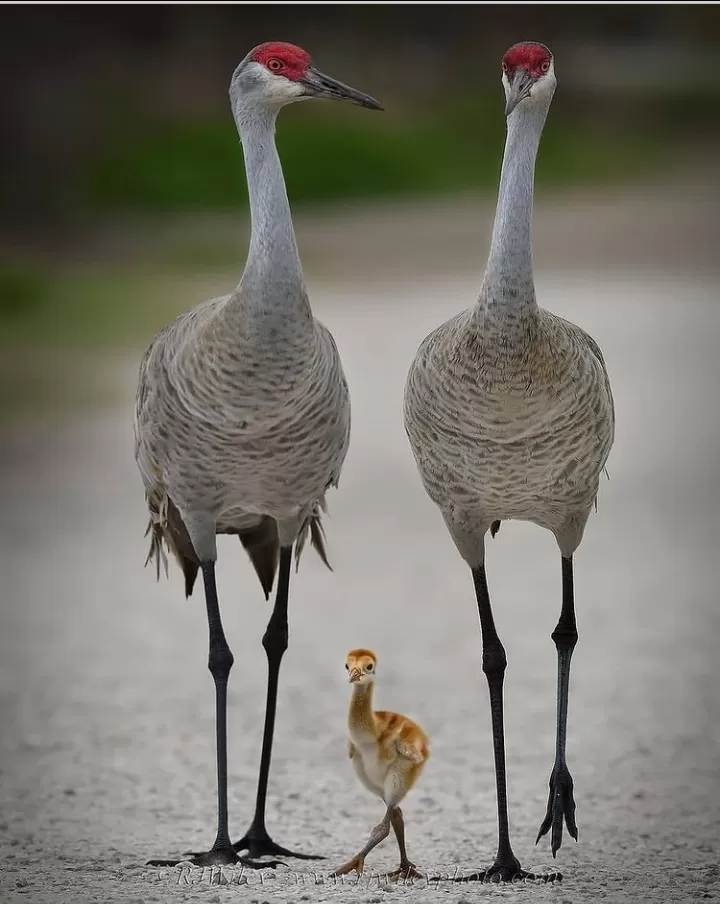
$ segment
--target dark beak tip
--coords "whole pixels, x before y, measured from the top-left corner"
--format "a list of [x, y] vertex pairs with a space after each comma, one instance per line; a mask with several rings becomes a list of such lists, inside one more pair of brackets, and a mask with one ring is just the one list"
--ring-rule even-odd
[[332, 100], [344, 100], [367, 109], [376, 110], [384, 110], [383, 106], [374, 98], [322, 73], [311, 67], [308, 72], [309, 78], [304, 80], [310, 96]]
[[357, 106], [370, 110], [383, 111], [384, 108], [375, 98], [357, 93], [356, 95], [352, 94], [345, 95], [338, 98], [340, 100], [345, 100], [350, 102]]

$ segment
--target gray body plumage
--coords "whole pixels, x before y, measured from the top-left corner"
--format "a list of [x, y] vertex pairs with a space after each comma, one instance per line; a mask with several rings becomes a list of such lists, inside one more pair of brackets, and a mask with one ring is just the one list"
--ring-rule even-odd
[[325, 560], [320, 519], [326, 488], [337, 483], [349, 443], [350, 409], [348, 390], [336, 345], [329, 331], [312, 316], [300, 265], [280, 163], [274, 143], [275, 111], [245, 105], [243, 96], [231, 93], [233, 109], [244, 148], [253, 230], [247, 264], [238, 287], [231, 295], [205, 302], [183, 314], [156, 336], [142, 363], [135, 412], [135, 453], [146, 491], [152, 530], [151, 555], [160, 563], [165, 543], [183, 566], [189, 593], [200, 562], [216, 559], [216, 533], [237, 533], [253, 561], [267, 597], [271, 591], [280, 546], [296, 544], [298, 557], [307, 533]]
[[437, 329], [423, 341], [408, 374], [404, 403], [405, 426], [426, 492], [440, 509], [460, 554], [473, 568], [484, 563], [484, 533], [503, 519], [529, 520], [553, 532], [565, 558], [578, 547], [598, 490], [599, 479], [614, 440], [614, 408], [608, 376], [599, 346], [586, 332], [568, 321], [538, 307], [533, 283], [530, 233], [534, 164], [542, 128], [553, 91], [545, 101], [521, 105], [510, 117], [491, 251], [478, 302]]

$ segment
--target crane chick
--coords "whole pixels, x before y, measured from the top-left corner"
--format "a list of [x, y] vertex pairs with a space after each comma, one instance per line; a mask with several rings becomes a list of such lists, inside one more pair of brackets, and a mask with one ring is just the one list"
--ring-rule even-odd
[[391, 878], [420, 877], [415, 865], [408, 860], [405, 845], [403, 815], [399, 804], [416, 782], [429, 756], [429, 740], [422, 728], [410, 719], [398, 713], [386, 711], [373, 711], [372, 704], [377, 662], [376, 654], [366, 649], [356, 649], [349, 652], [345, 665], [350, 682], [353, 686], [348, 722], [349, 730], [348, 753], [360, 782], [383, 800], [387, 808], [383, 820], [372, 831], [367, 843], [359, 853], [333, 872], [336, 876], [354, 871], [362, 875], [366, 855], [389, 835], [391, 824], [396, 836], [400, 854], [400, 868], [391, 874]]

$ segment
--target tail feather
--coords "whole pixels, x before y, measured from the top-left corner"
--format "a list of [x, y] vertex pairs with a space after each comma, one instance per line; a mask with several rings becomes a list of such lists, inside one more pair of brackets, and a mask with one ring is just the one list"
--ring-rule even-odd
[[492, 523], [490, 527], [491, 537], [494, 538], [498, 532], [500, 528], [501, 524], [501, 520], [497, 520]]
[[197, 564], [193, 562], [184, 560], [181, 566], [183, 570], [185, 582], [185, 591], [186, 599], [190, 597], [192, 594], [199, 568]]
[[312, 510], [303, 523], [298, 534], [295, 553], [296, 569], [299, 569], [299, 562], [309, 534], [311, 545], [316, 551], [327, 568], [332, 571], [327, 555], [325, 542], [326, 538], [324, 528], [322, 524], [322, 513], [328, 511], [323, 497], [314, 506]]
[[162, 525], [151, 517], [145, 533], [145, 537], [151, 533], [150, 546], [149, 551], [144, 566], [146, 567], [151, 561], [155, 562], [157, 580], [159, 581], [160, 577], [161, 564], [164, 568], [166, 578], [168, 575], [168, 560], [165, 550], [163, 546], [164, 536]]
[[262, 586], [266, 601], [270, 597], [279, 563], [279, 541], [276, 521], [266, 516], [256, 527], [238, 532], [240, 540], [251, 561]]
[[[166, 551], [173, 554], [184, 574], [186, 598], [192, 594], [200, 566], [185, 526], [177, 509], [169, 498], [165, 497], [160, 503], [149, 500], [151, 515], [145, 535], [150, 534], [150, 549], [144, 566], [154, 561], [158, 581], [162, 568], [168, 576], [168, 559]], [[266, 516], [253, 528], [240, 530], [227, 530], [228, 534], [237, 534], [256, 572], [266, 599], [270, 597], [278, 568], [280, 547], [277, 524], [273, 518]], [[302, 525], [298, 534], [295, 553], [296, 570], [308, 536], [312, 545], [328, 569], [332, 570], [327, 556], [324, 531], [321, 520], [322, 512], [327, 510], [323, 499], [316, 503]]]
[[150, 550], [145, 562], [145, 567], [153, 559], [155, 563], [157, 581], [160, 577], [161, 564], [168, 577], [168, 559], [166, 551], [171, 552], [183, 571], [185, 582], [185, 594], [188, 599], [192, 593], [199, 568], [199, 564], [185, 527], [177, 510], [170, 499], [166, 497], [156, 506], [154, 501], [149, 501], [151, 514], [149, 523], [145, 535], [151, 534]]

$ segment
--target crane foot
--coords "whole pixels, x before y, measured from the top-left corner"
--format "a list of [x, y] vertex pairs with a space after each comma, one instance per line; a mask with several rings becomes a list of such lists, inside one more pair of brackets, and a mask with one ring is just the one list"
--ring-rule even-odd
[[232, 845], [233, 849], [236, 853], [247, 851], [247, 859], [256, 860], [264, 856], [276, 856], [307, 860], [319, 860], [325, 858], [319, 855], [306, 854], [290, 850], [274, 842], [267, 833], [263, 834], [253, 834], [249, 832], [244, 837]]
[[519, 867], [495, 863], [490, 869], [474, 872], [461, 876], [449, 875], [429, 877], [428, 882], [477, 882], [497, 884], [501, 883], [538, 882], [549, 883], [562, 881], [562, 872], [536, 873], [523, 870]]
[[147, 865], [156, 866], [174, 866], [187, 862], [200, 867], [233, 865], [240, 864], [254, 869], [275, 868], [280, 865], [285, 865], [282, 861], [274, 860], [263, 862], [258, 862], [238, 855], [232, 847], [224, 847], [213, 847], [209, 852], [190, 852], [178, 859], [156, 859], [148, 861]]
[[536, 845], [547, 832], [551, 830], [551, 849], [554, 858], [561, 845], [563, 833], [563, 820], [569, 833], [577, 842], [578, 836], [578, 831], [575, 819], [575, 802], [573, 796], [573, 779], [565, 764], [556, 764], [551, 774], [549, 784], [549, 795], [546, 814], [540, 827], [536, 840]]

